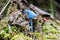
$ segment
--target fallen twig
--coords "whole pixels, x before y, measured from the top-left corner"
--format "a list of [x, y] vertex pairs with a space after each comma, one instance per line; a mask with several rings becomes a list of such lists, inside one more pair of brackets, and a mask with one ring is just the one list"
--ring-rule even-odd
[[0, 16], [2, 14], [10, 2], [12, 0], [9, 0], [6, 5], [7, 6], [4, 6], [0, 13]]

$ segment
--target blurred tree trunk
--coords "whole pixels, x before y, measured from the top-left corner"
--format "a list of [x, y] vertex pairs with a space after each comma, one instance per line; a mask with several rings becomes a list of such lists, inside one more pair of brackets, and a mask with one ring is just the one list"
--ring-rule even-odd
[[54, 17], [54, 4], [53, 1], [55, 0], [50, 0], [50, 12]]

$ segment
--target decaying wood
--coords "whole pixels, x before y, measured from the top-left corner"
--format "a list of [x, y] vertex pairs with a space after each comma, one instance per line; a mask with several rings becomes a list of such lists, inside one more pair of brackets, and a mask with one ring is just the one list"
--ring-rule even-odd
[[54, 18], [53, 15], [52, 15], [49, 13], [44, 11], [37, 7], [32, 4], [30, 4], [30, 8], [34, 11], [39, 15], [39, 14], [42, 15], [50, 15], [50, 18]]
[[22, 15], [21, 11], [17, 10], [19, 11], [14, 12], [11, 16], [10, 14], [9, 21], [13, 23], [10, 23], [14, 25], [15, 24], [22, 26], [27, 26], [29, 23], [23, 19], [23, 15]]
[[10, 2], [12, 0], [9, 0], [6, 5], [7, 6], [4, 6], [0, 13], [0, 16], [2, 14]]

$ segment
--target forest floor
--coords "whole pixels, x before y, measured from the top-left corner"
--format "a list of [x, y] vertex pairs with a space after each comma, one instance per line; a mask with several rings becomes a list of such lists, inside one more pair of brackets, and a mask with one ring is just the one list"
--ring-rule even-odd
[[[40, 28], [40, 30], [36, 29], [35, 32], [31, 32], [27, 30], [27, 31], [25, 31], [26, 29], [25, 27], [22, 26], [22, 27], [18, 25], [13, 25], [12, 26], [10, 24], [8, 24], [9, 19], [8, 19], [9, 17], [14, 14], [14, 12], [17, 12], [17, 4], [13, 4], [13, 6], [10, 4], [7, 9], [4, 11], [4, 13], [3, 13], [4, 16], [3, 19], [0, 21], [0, 40], [60, 40], [60, 23], [56, 22], [56, 20], [51, 20], [50, 18], [49, 20], [51, 20], [51, 22], [45, 22], [44, 25], [42, 26], [43, 28]], [[38, 24], [37, 26], [39, 26], [40, 23], [42, 22], [38, 22], [41, 21], [39, 18], [37, 24]], [[38, 32], [39, 30], [40, 32]], [[53, 24], [51, 25], [51, 24]], [[28, 28], [28, 27], [27, 27]], [[42, 30], [41, 29], [42, 29]], [[41, 31], [40, 30], [41, 30]]]

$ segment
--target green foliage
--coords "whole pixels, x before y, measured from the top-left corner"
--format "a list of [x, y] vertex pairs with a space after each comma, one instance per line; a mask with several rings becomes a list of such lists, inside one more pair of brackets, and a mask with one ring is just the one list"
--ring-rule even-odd
[[6, 40], [10, 39], [11, 36], [8, 32], [7, 34], [5, 30], [1, 30], [3, 31], [0, 31], [0, 39], [2, 39]]
[[43, 27], [43, 31], [44, 35], [43, 36], [43, 40], [57, 40], [58, 39], [58, 35], [56, 34], [60, 34], [58, 30], [60, 30], [55, 27], [57, 27], [55, 23], [53, 21], [52, 25], [53, 24], [52, 26], [51, 23], [47, 22], [48, 23], [44, 23]]
[[8, 32], [9, 28], [8, 30], [8, 27], [5, 27], [3, 30], [6, 32]]
[[15, 26], [11, 26], [12, 31], [16, 31], [17, 28]]
[[41, 37], [41, 34], [37, 32], [38, 33], [35, 33], [36, 38], [37, 37]]
[[24, 36], [24, 34], [22, 33], [18, 34], [15, 34], [17, 35], [13, 36], [11, 40], [19, 40], [17, 39], [22, 40], [32, 40], [32, 38], [28, 36]]

